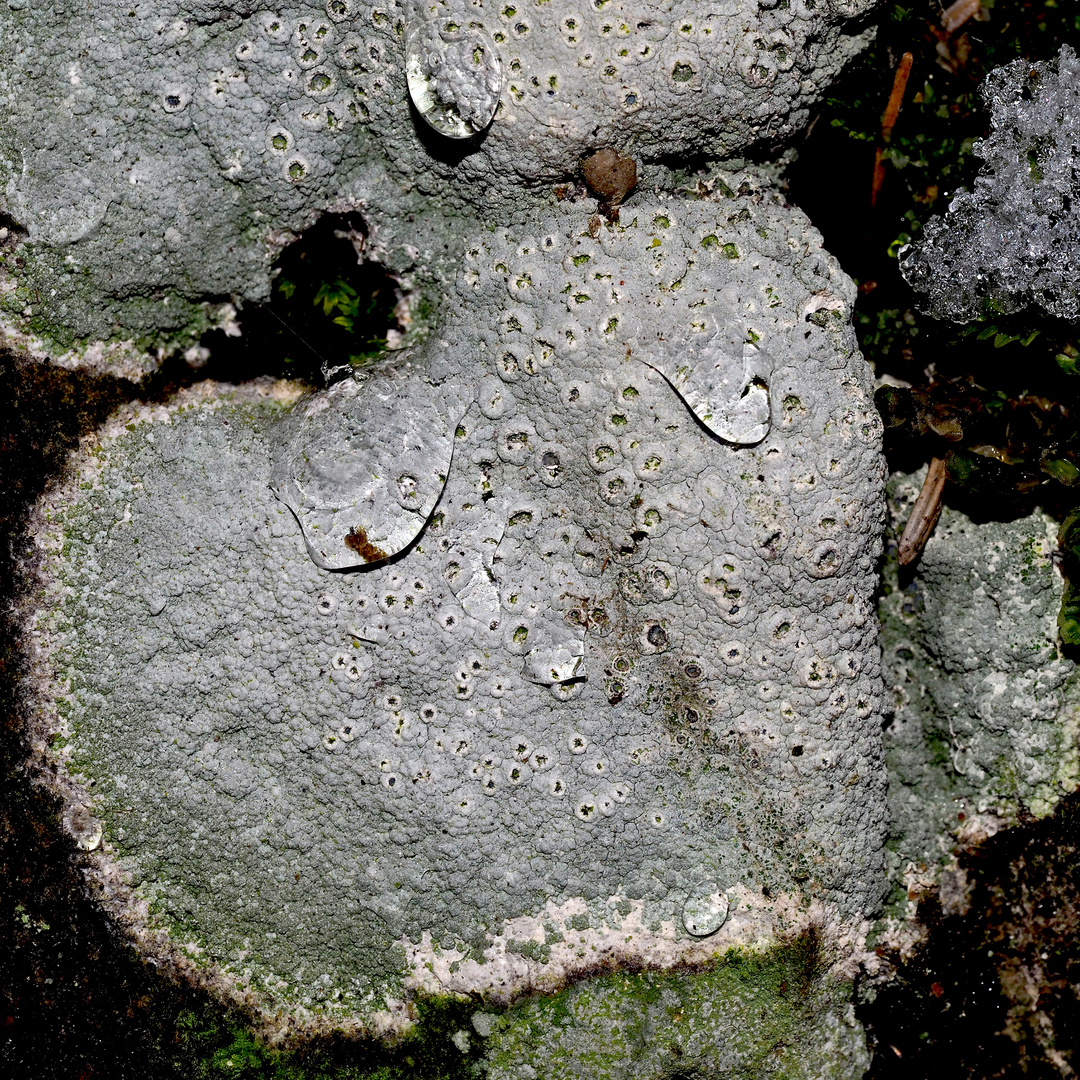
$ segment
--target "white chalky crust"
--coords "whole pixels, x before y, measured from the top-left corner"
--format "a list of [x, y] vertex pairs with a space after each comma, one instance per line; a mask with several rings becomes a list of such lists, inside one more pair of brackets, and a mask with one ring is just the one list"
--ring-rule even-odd
[[[199, 940], [205, 959], [264, 992], [384, 1029], [442, 956], [452, 988], [499, 992], [507, 977], [497, 952], [506, 927], [572, 906], [591, 943], [633, 922], [641, 947], [623, 943], [618, 961], [663, 966], [776, 934], [782, 909], [819, 907], [852, 926], [879, 901], [882, 885], [883, 795], [874, 589], [882, 510], [880, 426], [847, 318], [854, 291], [803, 218], [771, 194], [712, 200], [650, 199], [592, 238], [588, 211], [571, 205], [527, 230], [485, 231], [470, 243], [428, 344], [391, 363], [440, 391], [401, 403], [400, 430], [455, 432], [445, 487], [426, 527], [391, 483], [359, 503], [373, 528], [407, 521], [416, 533], [396, 557], [348, 574], [326, 572], [310, 559], [292, 511], [271, 492], [272, 457], [300, 438], [325, 449], [341, 438], [334, 411], [301, 403], [288, 420], [267, 426], [268, 409], [182, 396], [172, 408], [121, 416], [82, 457], [77, 478], [45, 507], [63, 540], [50, 565], [62, 602], [43, 605], [40, 629], [62, 690], [63, 761], [105, 827], [100, 867], [119, 866], [181, 941]], [[757, 445], [726, 444], [702, 424], [671, 383], [677, 357], [704, 364], [725, 345], [700, 327], [741, 327], [748, 355], [773, 358], [754, 385], [768, 398], [768, 432]], [[687, 934], [684, 910], [706, 881], [752, 902], [753, 920], [734, 912], [714, 938]], [[546, 982], [552, 954], [561, 978], [590, 966], [542, 941], [507, 996]], [[358, 393], [376, 395], [388, 376], [374, 369]]]
[[[875, 0], [719, 0], [704, 7], [695, 0], [584, 0], [579, 4], [494, 0], [400, 3], [335, 0], [274, 6], [213, 0], [146, 0], [130, 18], [130, 5], [111, 2], [73, 7], [20, 3], [0, 20], [0, 48], [13, 62], [0, 66], [0, 210], [29, 235], [0, 269], [0, 312], [9, 334], [25, 351], [55, 354], [62, 339], [69, 360], [139, 369], [138, 345], [101, 351], [93, 342], [153, 336], [193, 346], [222, 299], [265, 300], [274, 256], [324, 211], [360, 210], [372, 232], [367, 253], [421, 286], [437, 280], [476, 221], [519, 222], [552, 196], [552, 185], [578, 176], [581, 158], [608, 144], [636, 156], [643, 185], [668, 181], [672, 171], [710, 159], [731, 159], [760, 143], [771, 150], [808, 123], [812, 106], [842, 67], [869, 39], [865, 17]], [[481, 127], [497, 83], [497, 109], [480, 137], [448, 140], [413, 111], [407, 81], [409, 30], [429, 11], [490, 41], [494, 56], [478, 62], [441, 38], [424, 56], [446, 50], [451, 77], [434, 83], [432, 111]]]

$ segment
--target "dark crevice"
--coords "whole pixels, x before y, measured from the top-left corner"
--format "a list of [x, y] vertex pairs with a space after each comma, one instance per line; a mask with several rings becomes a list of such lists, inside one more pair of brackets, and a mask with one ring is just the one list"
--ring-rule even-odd
[[0, 212], [0, 250], [13, 248], [26, 239], [28, 234], [26, 229], [13, 218], [6, 214]]
[[345, 365], [360, 366], [384, 351], [388, 332], [401, 330], [395, 312], [402, 294], [398, 280], [379, 263], [362, 258], [367, 229], [359, 214], [325, 214], [282, 252], [274, 265], [270, 302], [244, 305], [237, 314], [240, 336], [231, 336], [224, 330], [209, 331], [200, 342], [210, 355], [199, 377], [237, 383], [265, 375], [294, 379], [316, 386], [323, 385], [326, 371]]
[[1080, 793], [1065, 798], [1050, 817], [1036, 821], [1030, 816], [972, 849], [958, 851], [959, 873], [951, 873], [941, 887], [918, 900], [918, 921], [929, 930], [927, 942], [906, 960], [881, 949], [882, 955], [896, 964], [896, 977], [857, 1009], [871, 1034], [874, 1055], [871, 1080], [918, 1080], [944, 1077], [1005, 1078], [1020, 1076], [1050, 1080], [1073, 1074], [1052, 1063], [1054, 1055], [1074, 1069], [1080, 1059], [1080, 969], [1075, 943], [1080, 929]]

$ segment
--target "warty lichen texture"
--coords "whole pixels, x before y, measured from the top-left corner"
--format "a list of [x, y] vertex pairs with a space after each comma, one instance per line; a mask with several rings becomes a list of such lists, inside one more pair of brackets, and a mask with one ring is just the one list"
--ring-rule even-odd
[[[519, 0], [433, 4], [333, 0], [312, 4], [265, 5], [258, 0], [7, 5], [0, 28], [0, 142], [0, 213], [6, 215], [0, 302], [8, 337], [28, 348], [126, 370], [135, 352], [151, 363], [154, 345], [194, 343], [209, 322], [229, 319], [232, 303], [268, 298], [271, 263], [283, 247], [325, 210], [360, 209], [371, 230], [367, 253], [415, 285], [437, 289], [440, 271], [457, 258], [461, 236], [478, 220], [506, 225], [523, 219], [527, 207], [551, 197], [552, 184], [576, 177], [581, 157], [609, 144], [637, 157], [646, 185], [665, 180], [676, 163], [737, 156], [748, 146], [776, 147], [808, 122], [810, 108], [847, 60], [869, 41], [864, 16], [876, 0], [719, 0], [711, 4], [586, 0], [577, 5]], [[436, 55], [474, 24], [501, 69], [501, 90], [491, 127], [465, 145], [430, 128], [409, 103], [406, 48], [423, 42], [426, 24], [435, 26]], [[466, 111], [489, 83], [463, 70], [428, 92], [460, 90], [458, 106]]]
[[1076, 281], [1080, 257], [1080, 194], [1076, 173], [1080, 162], [1080, 63], [1074, 50], [1066, 44], [1055, 59], [1039, 64], [1020, 59], [991, 72], [981, 90], [991, 110], [991, 134], [974, 147], [986, 165], [971, 191], [959, 191], [944, 216], [930, 219], [921, 238], [900, 252], [900, 266], [905, 279], [920, 294], [933, 317], [963, 322], [1017, 312], [1029, 306], [1059, 317], [1075, 319], [1080, 315], [1080, 289]]
[[[976, 523], [959, 511], [946, 508], [911, 577], [900, 583], [894, 558], [888, 560], [881, 609], [885, 672], [892, 700], [885, 744], [890, 790], [890, 857], [898, 880], [910, 866], [938, 867], [950, 861], [955, 844], [978, 840], [1030, 812], [1043, 817], [1080, 781], [1076, 742], [1080, 719], [1074, 662], [1059, 655], [1057, 621], [1064, 581], [1051, 560], [1057, 545], [1057, 523], [1042, 512], [1015, 521]], [[893, 527], [899, 533], [918, 493], [922, 476], [897, 474], [888, 481]]]
[[[403, 986], [512, 995], [609, 959], [668, 966], [793, 927], [816, 904], [825, 919], [856, 921], [880, 898], [883, 780], [878, 738], [879, 678], [872, 600], [880, 523], [880, 428], [849, 327], [820, 297], [849, 305], [851, 287], [828, 258], [804, 256], [806, 221], [772, 197], [642, 203], [634, 220], [594, 241], [574, 208], [532, 234], [486, 233], [468, 250], [445, 333], [360, 382], [345, 379], [271, 424], [275, 409], [201, 399], [123, 416], [84, 459], [78, 484], [52, 511], [64, 541], [55, 570], [64, 587], [52, 658], [70, 688], [64, 697], [67, 770], [95, 780], [93, 800], [126, 870], [157, 912], [268, 988], [357, 1010]], [[687, 360], [723, 357], [713, 321], [737, 321], [739, 350], [785, 358], [754, 381], [771, 403], [767, 433], [755, 446], [719, 441], [660, 372], [667, 341]], [[703, 885], [729, 918], [695, 937], [685, 909]], [[430, 393], [398, 396], [374, 446], [363, 405], [413, 381]], [[319, 505], [289, 507], [275, 496], [297, 475], [321, 481]], [[316, 546], [354, 569], [330, 574], [308, 555], [293, 509]], [[385, 446], [416, 445], [403, 474], [386, 474]], [[450, 432], [445, 458], [414, 436]], [[388, 547], [367, 564], [358, 533]], [[736, 260], [710, 241], [715, 235], [742, 249]], [[413, 509], [436, 484], [431, 514]], [[358, 478], [390, 476], [373, 494]]]
[[[416, 110], [409, 114], [405, 51], [418, 12], [333, 3], [306, 16], [245, 12], [159, 23], [172, 51], [153, 107], [206, 152], [232, 146], [213, 180], [256, 200], [270, 223], [299, 225], [330, 189], [369, 221], [371, 252], [426, 275], [435, 298], [427, 337], [293, 404], [285, 386], [203, 384], [160, 406], [129, 405], [86, 442], [66, 478], [38, 507], [47, 598], [37, 608], [41, 692], [57, 706], [53, 748], [89, 871], [144, 950], [249, 991], [263, 1008], [390, 1032], [407, 1024], [417, 994], [479, 995], [495, 1007], [605, 971], [668, 971], [705, 1024], [700, 974], [814, 937], [825, 958], [800, 985], [821, 1003], [820, 1022], [770, 1028], [747, 1003], [786, 993], [787, 980], [727, 981], [716, 1015], [752, 1034], [722, 1047], [697, 1031], [701, 1075], [821, 1075], [822, 1046], [842, 1046], [829, 1069], [853, 1077], [866, 1062], [835, 981], [851, 974], [862, 926], [884, 894], [885, 785], [880, 740], [880, 664], [873, 602], [884, 508], [881, 427], [849, 319], [854, 290], [808, 221], [754, 170], [701, 171], [690, 190], [664, 191], [658, 158], [707, 137], [717, 157], [791, 130], [838, 55], [848, 6], [714, 5], [715, 17], [597, 3], [572, 21], [557, 5], [449, 8], [408, 71]], [[249, 297], [266, 288], [266, 239], [204, 199], [189, 222], [227, 231], [234, 251], [219, 261], [217, 233], [123, 271], [149, 278], [177, 257]], [[641, 152], [645, 180], [607, 222], [582, 188], [556, 199], [550, 186], [605, 141]], [[47, 196], [23, 178], [8, 189], [40, 251], [62, 250]], [[210, 90], [179, 80], [188, 39], [225, 66]], [[68, 246], [105, 268], [109, 210]], [[637, 1007], [597, 982], [595, 1013]], [[762, 1057], [762, 1047], [810, 1039], [814, 1052]], [[522, 1051], [511, 1020], [500, 1044], [510, 1060]], [[92, 317], [57, 292], [62, 318]], [[541, 1064], [554, 1031], [529, 1036]], [[145, 218], [177, 202], [173, 191], [147, 204]], [[281, 108], [263, 109], [265, 71]], [[163, 150], [173, 180], [187, 166]], [[671, 1072], [661, 1053], [646, 1075]]]

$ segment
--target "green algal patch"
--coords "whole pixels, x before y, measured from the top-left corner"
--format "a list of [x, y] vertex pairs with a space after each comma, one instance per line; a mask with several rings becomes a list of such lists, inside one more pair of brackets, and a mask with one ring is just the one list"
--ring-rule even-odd
[[788, 943], [760, 953], [729, 950], [706, 970], [604, 974], [573, 985], [556, 994], [531, 998], [491, 1021], [486, 1064], [489, 1077], [533, 1075], [551, 1079], [720, 1075], [716, 1064], [723, 1059], [725, 1077], [820, 1077], [857, 1075], [854, 1063], [868, 1061], [860, 1032], [852, 1028], [826, 1052], [809, 1050], [806, 1032], [828, 1018], [835, 1024], [850, 999], [851, 987], [830, 976], [817, 931], [811, 927]]
[[175, 1042], [168, 1052], [177, 1074], [204, 1080], [467, 1080], [478, 1075], [485, 1042], [471, 1022], [477, 1003], [449, 998], [422, 999], [414, 1005], [416, 1024], [402, 1037], [387, 1043], [335, 1033], [277, 1048], [253, 1032], [248, 1017], [206, 1005], [193, 1004], [181, 1010], [175, 1024]]
[[[68, 673], [69, 684], [57, 707], [70, 734], [64, 766], [89, 792], [91, 812], [103, 823], [104, 850], [117, 860], [128, 886], [148, 904], [150, 926], [166, 929], [172, 942], [198, 966], [237, 977], [276, 1004], [305, 1015], [362, 1016], [384, 1008], [384, 998], [401, 996], [406, 963], [404, 951], [390, 941], [360, 953], [343, 951], [338, 964], [328, 966], [323, 981], [280, 975], [291, 970], [273, 933], [263, 938], [240, 931], [231, 920], [215, 923], [198, 918], [200, 892], [212, 886], [204, 866], [179, 848], [163, 856], [146, 854], [145, 832], [155, 827], [153, 819], [133, 812], [123, 776], [118, 777], [107, 749], [130, 737], [123, 713], [111, 706], [112, 690], [104, 688], [96, 672], [115, 650], [143, 647], [141, 636], [118, 630], [106, 645], [82, 632], [102, 601], [90, 570], [106, 545], [128, 543], [117, 517], [126, 505], [135, 520], [148, 512], [140, 480], [169, 434], [194, 447], [204, 427], [208, 407], [175, 410], [170, 425], [129, 424], [108, 447], [107, 464], [88, 496], [69, 509], [56, 523], [66, 539], [62, 574], [69, 579], [63, 606], [55, 619], [56, 641], [51, 658], [57, 669]], [[280, 401], [269, 399], [253, 402], [225, 401], [215, 407], [237, 455], [265, 455], [264, 432], [286, 406]], [[167, 587], [159, 599], [156, 587], [129, 595], [130, 609], [113, 612], [118, 627], [132, 624], [136, 613], [167, 605]], [[299, 897], [305, 887], [299, 871], [288, 887]], [[162, 792], [160, 818], [169, 820], [167, 792]], [[264, 883], [255, 882], [251, 893], [253, 904], [263, 895]], [[138, 551], [132, 546], [132, 574], [140, 574]], [[126, 760], [137, 763], [139, 748], [136, 740]], [[124, 503], [119, 509], [113, 494], [119, 491]], [[173, 538], [183, 552], [184, 537]], [[207, 734], [208, 745], [221, 741]]]

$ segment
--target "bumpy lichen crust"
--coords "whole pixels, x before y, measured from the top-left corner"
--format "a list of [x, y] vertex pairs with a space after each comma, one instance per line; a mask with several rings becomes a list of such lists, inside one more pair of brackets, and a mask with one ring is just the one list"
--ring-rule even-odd
[[987, 165], [970, 192], [958, 192], [945, 216], [932, 218], [918, 242], [901, 252], [900, 266], [906, 280], [923, 296], [932, 315], [960, 322], [1011, 313], [1032, 305], [1047, 313], [1075, 320], [1080, 312], [1080, 295], [1075, 272], [1080, 260], [1080, 192], [1077, 180], [1080, 144], [1080, 63], [1073, 48], [1063, 46], [1058, 57], [1042, 64], [1019, 59], [990, 73], [981, 91], [991, 109], [991, 134], [974, 148]]
[[[1063, 584], [1050, 559], [1056, 544], [1056, 523], [1041, 513], [1017, 521], [975, 524], [959, 512], [946, 508], [908, 583], [898, 585], [895, 559], [888, 563], [882, 615], [886, 679], [892, 684], [895, 712], [884, 738], [889, 769], [892, 855], [898, 872], [910, 863], [932, 865], [947, 858], [957, 837], [994, 828], [996, 820], [1014, 820], [1022, 809], [1042, 816], [1080, 782], [1077, 755], [1079, 727], [1075, 664], [1058, 655], [1056, 622]], [[898, 530], [917, 494], [921, 476], [896, 475], [890, 482], [891, 505]]]
[[581, 156], [609, 143], [640, 157], [648, 183], [651, 163], [733, 157], [755, 143], [777, 144], [807, 121], [809, 106], [867, 37], [858, 19], [875, 0], [776, 3], [728, 0], [709, 5], [589, 0], [576, 8], [531, 0], [437, 5], [448, 21], [481, 22], [503, 67], [502, 90], [494, 120], [482, 137], [461, 143], [443, 138], [411, 111], [406, 83], [407, 10], [403, 4], [333, 0], [313, 5], [158, 1], [137, 6], [115, 2], [78, 7], [16, 3], [0, 23], [0, 47], [11, 60], [0, 67], [0, 207], [14, 222], [9, 241], [21, 241], [4, 259], [0, 301], [11, 331], [68, 345], [118, 338], [181, 341], [201, 331], [206, 301], [266, 299], [271, 261], [281, 246], [326, 210], [361, 209], [374, 235], [369, 251], [396, 270], [437, 276], [437, 261], [456, 256], [462, 216], [506, 223], [522, 220], [522, 209], [550, 198], [551, 182], [575, 176]]
[[[605, 963], [657, 967], [709, 959], [814, 920], [853, 924], [882, 894], [883, 791], [874, 592], [881, 508], [880, 428], [847, 318], [853, 290], [802, 216], [771, 195], [689, 202], [660, 199], [590, 236], [588, 215], [573, 207], [527, 231], [486, 232], [471, 243], [438, 334], [406, 360], [414, 377], [442, 387], [455, 442], [436, 510], [401, 556], [346, 574], [323, 571], [309, 558], [293, 515], [268, 487], [283, 438], [250, 408], [175, 404], [166, 415], [135, 413], [84, 459], [84, 480], [53, 511], [65, 543], [54, 570], [67, 592], [51, 655], [66, 683], [67, 768], [89, 779], [109, 849], [174, 932], [266, 993], [379, 1025], [387, 1007], [414, 991], [481, 991], [508, 998]], [[764, 377], [771, 426], [757, 445], [734, 446], [715, 437], [656, 368], [672, 350], [693, 365], [719, 350], [710, 323], [739, 326], [742, 349], [776, 358]], [[682, 907], [705, 883], [726, 898], [728, 921], [708, 938], [685, 932]], [[410, 486], [401, 482], [373, 512], [411, 519]], [[345, 437], [316, 412], [303, 415], [313, 444]], [[401, 424], [434, 428], [431, 415], [402, 406]], [[380, 393], [378, 369], [359, 392]]]

